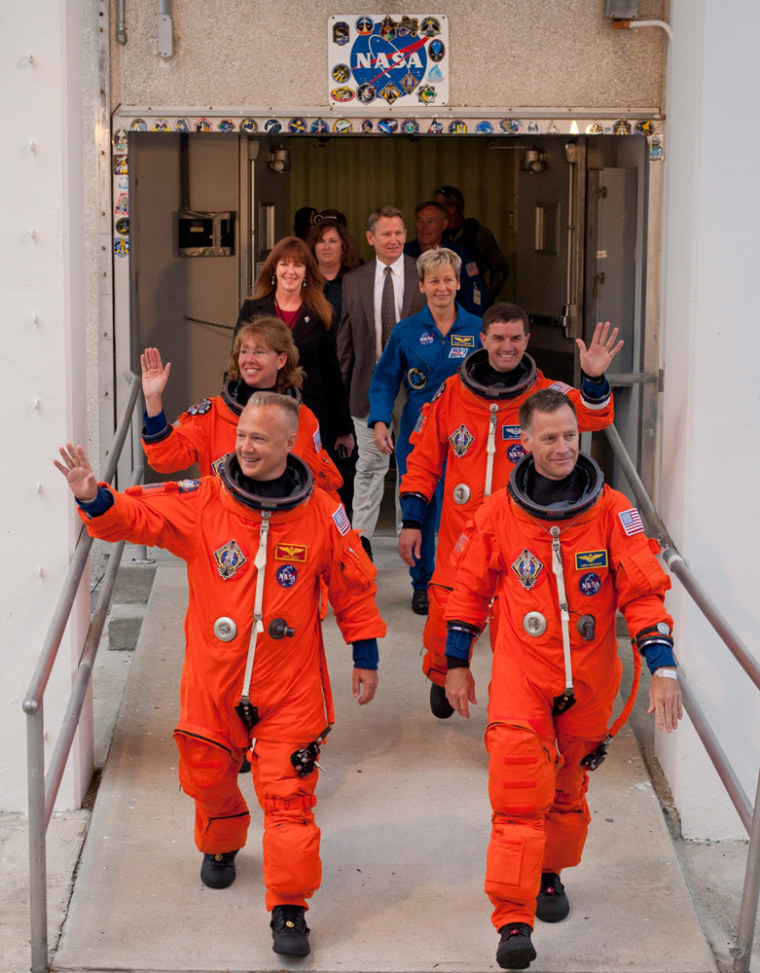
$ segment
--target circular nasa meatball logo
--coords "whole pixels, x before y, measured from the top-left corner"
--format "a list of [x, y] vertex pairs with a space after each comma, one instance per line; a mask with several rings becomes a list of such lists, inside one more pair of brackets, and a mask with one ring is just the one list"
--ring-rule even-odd
[[298, 574], [296, 567], [290, 564], [286, 564], [279, 568], [276, 575], [276, 579], [279, 585], [285, 588], [291, 587], [296, 583]]
[[404, 95], [411, 94], [425, 75], [428, 60], [425, 48], [426, 37], [400, 36], [387, 23], [381, 22], [374, 25], [371, 33], [359, 35], [351, 47], [350, 66], [351, 72], [360, 92], [367, 98], [371, 92], [391, 104]]
[[581, 593], [587, 596], [593, 596], [601, 589], [601, 579], [599, 575], [593, 572], [588, 572], [579, 579], [579, 589]]

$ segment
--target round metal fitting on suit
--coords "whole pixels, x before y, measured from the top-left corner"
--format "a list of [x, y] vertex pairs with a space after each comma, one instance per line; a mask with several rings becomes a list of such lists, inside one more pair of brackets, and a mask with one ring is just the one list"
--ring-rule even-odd
[[471, 496], [471, 489], [467, 484], [461, 483], [453, 489], [453, 498], [456, 503], [461, 505], [467, 503]]
[[213, 628], [215, 636], [221, 641], [226, 642], [233, 640], [237, 633], [237, 625], [230, 617], [222, 616], [215, 621]]
[[547, 626], [547, 622], [545, 617], [541, 612], [533, 611], [528, 613], [524, 616], [523, 623], [524, 628], [527, 634], [534, 637], [539, 637], [545, 633]]

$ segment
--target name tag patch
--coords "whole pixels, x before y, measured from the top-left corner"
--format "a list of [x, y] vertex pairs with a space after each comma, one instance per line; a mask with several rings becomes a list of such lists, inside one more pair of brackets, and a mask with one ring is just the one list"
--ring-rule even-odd
[[475, 338], [471, 335], [463, 335], [451, 334], [451, 346], [469, 347], [472, 348], [475, 346]]
[[293, 561], [299, 563], [305, 563], [307, 558], [307, 546], [294, 544], [278, 543], [274, 549], [273, 556], [275, 560], [284, 561]]
[[502, 440], [519, 440], [521, 436], [521, 427], [518, 425], [504, 425], [502, 428]]
[[575, 569], [580, 571], [608, 567], [608, 556], [606, 550], [596, 550], [598, 551], [581, 552], [575, 553]]

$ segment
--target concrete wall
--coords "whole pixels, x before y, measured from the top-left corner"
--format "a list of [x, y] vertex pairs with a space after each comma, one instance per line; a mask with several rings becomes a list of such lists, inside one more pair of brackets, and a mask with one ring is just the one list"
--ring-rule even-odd
[[[760, 519], [756, 516], [760, 434], [760, 330], [755, 325], [760, 258], [757, 245], [760, 191], [757, 175], [760, 132], [746, 121], [751, 117], [760, 78], [752, 31], [747, 30], [745, 5], [737, 0], [674, 0], [670, 8], [674, 37], [669, 66], [667, 102], [669, 133], [665, 188], [663, 277], [663, 363], [665, 370], [662, 422], [662, 507], [664, 518], [687, 561], [746, 643], [758, 654], [756, 611], [759, 573], [755, 553], [760, 543]], [[760, 710], [757, 691], [710, 629], [677, 590], [671, 601], [676, 616], [678, 652], [691, 684], [739, 775], [750, 800], [754, 800], [760, 754]], [[688, 726], [674, 738], [660, 741], [660, 757], [666, 768], [686, 834], [691, 837], [744, 836], [743, 828]]]
[[[368, 11], [351, 0], [315, 0], [307, 4], [294, 4], [289, 0], [232, 0], [211, 4], [194, 2], [173, 4], [175, 56], [167, 62], [158, 57], [158, 5], [152, 0], [126, 0], [127, 45], [113, 45], [113, 104], [152, 106], [173, 105], [233, 106], [238, 105], [306, 106], [327, 104], [327, 23], [330, 16], [344, 13], [390, 13], [415, 12], [421, 8], [393, 1]], [[664, 39], [660, 30], [610, 31], [603, 0], [499, 0], [440, 0], [430, 11], [449, 17], [451, 58], [450, 103], [459, 106], [658, 106], [662, 104]], [[664, 6], [663, 0], [641, 0], [641, 18], [661, 18]], [[117, 23], [112, 2], [112, 23]]]
[[[85, 261], [82, 105], [83, 65], [81, 10], [63, 0], [49, 0], [31, 6], [4, 4], [0, 16], [3, 55], [0, 59], [0, 88], [13, 96], [3, 98], [0, 158], [3, 319], [3, 349], [0, 358], [0, 387], [3, 391], [5, 460], [0, 476], [3, 505], [0, 557], [0, 615], [2, 671], [0, 686], [0, 752], [3, 758], [0, 809], [16, 811], [26, 807], [25, 719], [20, 708], [63, 583], [78, 526], [66, 485], [51, 463], [59, 444], [69, 440], [86, 441], [87, 379], [85, 363]], [[88, 616], [87, 578], [83, 597], [79, 600], [50, 680], [44, 711], [50, 736], [45, 749], [48, 758], [70, 689], [76, 638]], [[90, 750], [84, 733], [73, 773], [66, 779], [61, 800], [68, 807], [75, 806], [89, 782]]]

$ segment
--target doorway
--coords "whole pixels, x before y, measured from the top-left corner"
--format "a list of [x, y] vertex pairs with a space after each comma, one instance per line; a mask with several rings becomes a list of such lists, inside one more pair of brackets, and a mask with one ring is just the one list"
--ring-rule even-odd
[[[135, 133], [130, 135], [131, 229], [132, 238], [130, 304], [133, 366], [139, 371], [139, 351], [154, 344], [173, 365], [165, 406], [170, 418], [221, 387], [239, 304], [251, 293], [260, 261], [276, 240], [292, 232], [294, 213], [303, 206], [343, 211], [363, 259], [373, 258], [364, 236], [367, 215], [378, 205], [391, 202], [405, 211], [412, 238], [414, 207], [444, 183], [458, 186], [464, 195], [467, 216], [475, 216], [492, 230], [511, 267], [499, 298], [524, 306], [531, 319], [531, 352], [546, 375], [577, 385], [581, 381], [574, 338], [590, 339], [596, 320], [612, 320], [627, 342], [613, 369], [626, 373], [641, 371], [646, 241], [647, 145], [645, 136], [521, 136], [508, 138], [433, 136], [276, 135]], [[180, 251], [178, 213], [232, 213], [231, 247], [224, 253], [189, 255]], [[616, 387], [616, 423], [635, 462], [639, 455], [639, 387]], [[618, 474], [610, 467], [608, 477], [614, 485]]]

